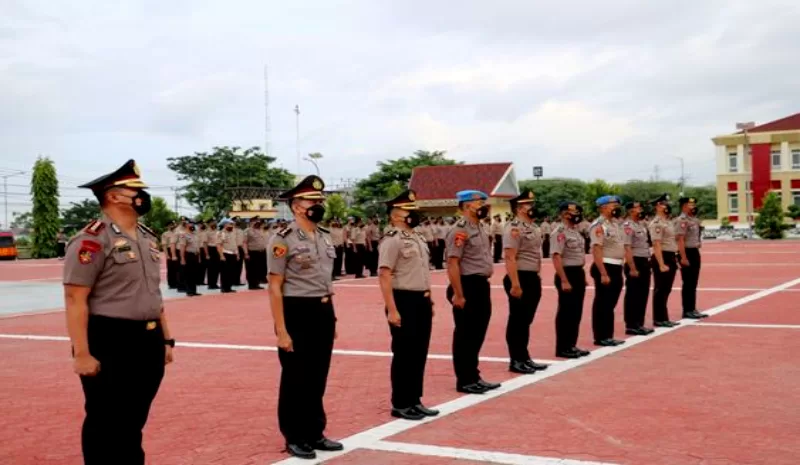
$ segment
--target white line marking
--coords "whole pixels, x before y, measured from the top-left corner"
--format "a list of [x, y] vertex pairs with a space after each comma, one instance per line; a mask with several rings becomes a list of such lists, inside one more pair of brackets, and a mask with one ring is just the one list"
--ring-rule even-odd
[[513, 465], [614, 465], [606, 462], [584, 461], [505, 453], [436, 446], [386, 441], [378, 440], [363, 448], [380, 451], [395, 452], [418, 455], [439, 457]]
[[800, 329], [800, 324], [761, 324], [739, 323], [722, 323], [704, 322], [696, 326], [701, 327], [709, 326], [718, 327], [750, 328], [780, 329]]
[[[680, 326], [669, 328], [660, 328], [654, 333], [648, 336], [633, 336], [627, 339], [625, 344], [613, 347], [604, 347], [592, 351], [590, 356], [566, 361], [552, 366], [548, 370], [529, 376], [520, 376], [504, 382], [500, 388], [481, 395], [464, 395], [435, 407], [441, 413], [436, 417], [429, 417], [420, 421], [394, 420], [350, 436], [341, 441], [346, 448], [342, 451], [317, 453], [321, 462], [349, 453], [354, 450], [368, 448], [377, 442], [427, 423], [443, 418], [460, 411], [557, 375], [635, 346], [648, 340], [698, 324], [699, 320], [682, 320]], [[783, 290], [800, 284], [800, 277], [793, 280], [768, 289], [751, 294], [705, 311], [706, 314], [713, 315], [741, 306]], [[308, 463], [302, 459], [291, 457], [276, 463], [276, 465], [299, 465]]]
[[[711, 287], [707, 288], [697, 288], [697, 292], [754, 292], [769, 289], [767, 288], [743, 288], [732, 288]], [[349, 288], [378, 288], [376, 284], [341, 284], [340, 287]], [[446, 284], [432, 284], [431, 289], [444, 289], [449, 286]], [[556, 290], [555, 286], [547, 285], [543, 285], [541, 289]], [[800, 292], [800, 289], [785, 289], [779, 292]], [[502, 285], [491, 285], [490, 288], [503, 290], [504, 289]], [[671, 288], [674, 291], [679, 291], [683, 288], [679, 286], [675, 286]], [[591, 290], [596, 288], [593, 286], [587, 286], [586, 289]], [[650, 290], [654, 289], [651, 285]]]

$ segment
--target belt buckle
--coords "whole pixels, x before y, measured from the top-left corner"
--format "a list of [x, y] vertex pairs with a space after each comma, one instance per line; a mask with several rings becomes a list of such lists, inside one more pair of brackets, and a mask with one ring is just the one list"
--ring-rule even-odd
[[330, 299], [329, 298], [328, 296], [324, 296], [326, 297], [322, 297], [321, 302], [322, 303], [328, 303]]
[[155, 321], [150, 321], [148, 322], [147, 323], [146, 328], [148, 331], [156, 328], [157, 324]]
[[430, 297], [431, 294], [430, 291], [425, 291], [424, 293], [424, 297]]

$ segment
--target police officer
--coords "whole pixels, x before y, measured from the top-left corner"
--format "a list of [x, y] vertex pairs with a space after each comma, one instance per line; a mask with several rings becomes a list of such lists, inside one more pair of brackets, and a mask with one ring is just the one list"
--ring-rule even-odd
[[328, 230], [317, 226], [325, 214], [323, 190], [324, 184], [320, 178], [312, 175], [305, 178], [294, 188], [281, 194], [278, 198], [288, 202], [295, 220], [271, 238], [268, 258], [270, 302], [278, 341], [280, 363], [282, 367], [278, 412], [280, 430], [285, 438], [287, 451], [298, 458], [312, 459], [316, 457], [315, 450], [331, 451], [343, 449], [342, 444], [325, 438], [323, 432], [327, 423], [323, 402], [335, 336], [335, 314], [331, 297], [333, 293], [332, 268], [336, 252]]
[[478, 368], [480, 350], [484, 342], [492, 311], [489, 279], [493, 273], [493, 264], [488, 234], [479, 223], [487, 218], [491, 207], [485, 204], [488, 197], [485, 193], [474, 190], [464, 190], [456, 194], [460, 211], [463, 217], [448, 234], [446, 240], [449, 285], [446, 292], [448, 300], [452, 303], [455, 327], [453, 337], [453, 361], [457, 382], [456, 387], [459, 392], [475, 394], [481, 394], [500, 387], [500, 383], [489, 383], [482, 379]]
[[167, 230], [163, 233], [161, 238], [162, 250], [166, 257], [167, 271], [167, 280], [169, 289], [175, 289], [178, 287], [177, 282], [177, 271], [176, 266], [179, 262], [173, 260], [172, 249], [171, 245], [173, 242], [173, 238], [175, 235], [176, 222], [172, 221], [167, 225]]
[[682, 281], [682, 296], [683, 318], [700, 319], [708, 317], [708, 315], [698, 312], [696, 308], [696, 294], [701, 264], [700, 250], [701, 244], [701, 225], [697, 217], [698, 209], [696, 205], [696, 199], [692, 197], [683, 197], [678, 200], [682, 212], [675, 220], [674, 228], [678, 243], [680, 270]]
[[187, 296], [196, 296], [200, 295], [197, 291], [197, 276], [199, 272], [201, 258], [200, 257], [200, 239], [199, 234], [194, 223], [190, 223], [187, 228], [187, 231], [180, 235], [178, 239], [178, 245], [181, 268], [181, 273], [184, 278], [186, 292]]
[[246, 230], [243, 245], [246, 267], [246, 276], [248, 283], [248, 288], [252, 290], [257, 290], [264, 289], [260, 284], [266, 265], [266, 253], [267, 239], [261, 228], [261, 222], [259, 217], [255, 216]]
[[220, 288], [219, 286], [220, 266], [221, 265], [220, 256], [218, 248], [219, 242], [219, 232], [217, 229], [217, 222], [212, 219], [207, 222], [208, 227], [207, 232], [206, 253], [208, 254], [207, 283], [209, 290], [216, 290]]
[[392, 400], [392, 416], [412, 420], [420, 420], [428, 416], [436, 416], [439, 412], [425, 407], [422, 403], [424, 373], [430, 341], [433, 311], [430, 289], [431, 284], [429, 262], [430, 252], [423, 236], [413, 230], [419, 223], [420, 219], [416, 210], [414, 191], [406, 191], [386, 203], [392, 230], [385, 235], [379, 245], [379, 280], [391, 333], [393, 358], [391, 368]]
[[221, 273], [220, 279], [221, 283], [221, 293], [234, 293], [237, 291], [231, 288], [236, 284], [236, 276], [238, 268], [239, 255], [236, 240], [235, 224], [228, 218], [222, 220], [220, 224], [223, 228], [219, 235], [219, 239], [217, 247], [218, 253], [220, 257]]
[[607, 195], [601, 197], [596, 200], [600, 215], [592, 224], [589, 230], [593, 259], [591, 271], [595, 286], [595, 292], [592, 309], [592, 322], [594, 338], [594, 344], [598, 346], [618, 346], [625, 341], [613, 339], [614, 327], [614, 310], [619, 299], [623, 285], [623, 267], [625, 255], [625, 244], [626, 238], [619, 219], [622, 215], [619, 196]]
[[80, 377], [85, 397], [85, 417], [82, 433], [82, 448], [85, 465], [130, 464], [142, 465], [146, 462], [142, 444], [142, 430], [146, 423], [151, 404], [159, 389], [166, 365], [171, 362], [174, 342], [170, 337], [160, 289], [160, 254], [156, 235], [136, 220], [150, 210], [151, 202], [135, 163], [132, 159], [116, 171], [81, 186], [92, 190], [101, 205], [102, 217], [90, 223], [70, 241], [66, 253], [63, 278], [68, 331], [72, 345], [74, 370]]
[[641, 217], [643, 209], [641, 202], [634, 201], [626, 204], [626, 210], [629, 216], [622, 224], [624, 232], [627, 238], [625, 247], [626, 261], [624, 270], [625, 276], [624, 317], [627, 335], [647, 335], [653, 333], [652, 329], [644, 327], [646, 310], [648, 300], [651, 274], [649, 263], [650, 253], [647, 228]]
[[550, 257], [550, 235], [552, 228], [549, 217], [547, 217], [541, 222], [540, 229], [543, 237], [542, 250], [542, 255], [545, 259]]
[[506, 273], [503, 283], [509, 302], [509, 314], [506, 330], [506, 338], [510, 359], [510, 371], [515, 373], [530, 374], [546, 369], [548, 365], [536, 363], [531, 359], [528, 349], [530, 330], [541, 296], [542, 287], [540, 278], [542, 233], [533, 221], [535, 213], [533, 192], [527, 190], [510, 200], [511, 209], [516, 216], [505, 225], [501, 242], [504, 246], [504, 254]]
[[668, 300], [672, 289], [677, 268], [676, 254], [677, 248], [674, 225], [669, 216], [671, 212], [668, 194], [664, 194], [652, 202], [655, 209], [655, 217], [648, 227], [653, 246], [653, 251], [651, 259], [654, 281], [653, 304], [653, 313], [654, 327], [672, 327], [681, 324], [669, 320], [668, 307]]
[[556, 319], [556, 356], [563, 358], [576, 358], [589, 355], [589, 351], [581, 349], [576, 346], [578, 337], [586, 286], [586, 278], [584, 269], [585, 257], [584, 235], [580, 230], [580, 225], [583, 220], [583, 210], [576, 202], [566, 201], [558, 205], [562, 223], [554, 224], [550, 242], [552, 259], [555, 272], [554, 282], [558, 293], [558, 303]]

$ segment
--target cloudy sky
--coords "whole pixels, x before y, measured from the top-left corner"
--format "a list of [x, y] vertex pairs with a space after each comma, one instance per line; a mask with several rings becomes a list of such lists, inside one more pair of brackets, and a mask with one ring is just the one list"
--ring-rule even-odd
[[[613, 181], [652, 177], [657, 164], [661, 179], [678, 179], [682, 156], [690, 183], [708, 183], [714, 179], [712, 136], [732, 131], [737, 120], [764, 122], [799, 111], [800, 2], [793, 0], [730, 1], [700, 0], [509, 1], [449, 0], [184, 1], [126, 0], [104, 1], [0, 0], [0, 174], [29, 169], [39, 153], [53, 157], [66, 189], [116, 168], [130, 158], [138, 160], [149, 183], [162, 186], [156, 193], [171, 198], [167, 187], [179, 184], [166, 166], [166, 158], [205, 150], [215, 145], [263, 146], [265, 140], [264, 65], [269, 65], [270, 151], [286, 169], [297, 170], [294, 105], [300, 105], [300, 153], [323, 152], [320, 168], [328, 181], [366, 176], [379, 160], [407, 155], [416, 149], [447, 150], [452, 157], [467, 162], [514, 161], [519, 178], [529, 177], [533, 165], [542, 165], [547, 177], [604, 178]], [[81, 191], [64, 189], [64, 203], [83, 197]], [[8, 210], [21, 209], [26, 197], [16, 196]], [[8, 179], [23, 192], [26, 176]], [[300, 162], [303, 172], [314, 170], [308, 162]]]

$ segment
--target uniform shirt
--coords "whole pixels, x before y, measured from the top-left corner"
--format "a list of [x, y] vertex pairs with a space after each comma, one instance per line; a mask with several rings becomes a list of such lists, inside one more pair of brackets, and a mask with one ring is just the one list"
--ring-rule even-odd
[[426, 242], [433, 242], [435, 237], [434, 233], [433, 226], [429, 224], [423, 225], [417, 227], [417, 232], [422, 235], [422, 236]]
[[235, 229], [231, 231], [224, 230], [220, 231], [218, 238], [218, 242], [222, 247], [223, 253], [232, 254], [237, 254], [236, 236]]
[[647, 229], [643, 221], [635, 221], [630, 219], [624, 221], [622, 225], [624, 233], [628, 238], [627, 243], [631, 246], [632, 254], [635, 257], [649, 258], [650, 254]]
[[345, 242], [348, 246], [354, 243], [353, 240], [354, 229], [356, 229], [353, 225], [349, 224], [348, 224], [343, 227], [343, 229], [345, 238]]
[[166, 251], [168, 247], [171, 243], [171, 239], [174, 234], [174, 233], [170, 231], [166, 231], [161, 235], [161, 240], [162, 250]]
[[245, 234], [244, 230], [238, 227], [234, 227], [234, 231], [235, 242], [237, 247], [240, 248], [243, 246]]
[[516, 249], [517, 253], [516, 257], [518, 270], [540, 272], [541, 264], [542, 231], [535, 224], [522, 221], [516, 219], [506, 224], [503, 237], [503, 244], [505, 249]]
[[177, 244], [179, 248], [185, 245], [185, 253], [198, 253], [200, 245], [199, 242], [198, 233], [196, 232], [187, 231], [179, 236]]
[[249, 251], [262, 251], [266, 250], [267, 243], [267, 239], [265, 235], [261, 229], [249, 228], [245, 231], [245, 242], [247, 245]]
[[435, 234], [436, 240], [444, 240], [450, 228], [449, 226], [442, 224], [437, 224], [436, 228], [436, 232]]
[[550, 251], [552, 255], [561, 255], [563, 266], [578, 266], [583, 267], [585, 264], [585, 240], [583, 235], [578, 227], [572, 228], [562, 223], [554, 227], [550, 237], [551, 250]]
[[476, 275], [491, 276], [493, 269], [492, 258], [490, 254], [490, 247], [489, 238], [482, 225], [476, 224], [464, 219], [458, 222], [446, 237], [447, 258], [455, 257], [460, 259], [460, 267], [461, 275]]
[[543, 235], [548, 236], [552, 232], [552, 228], [550, 223], [546, 221], [544, 221], [543, 223], [542, 221], [540, 228]]
[[379, 268], [389, 268], [392, 272], [392, 288], [400, 290], [425, 291], [430, 290], [429, 248], [425, 240], [419, 233], [405, 231], [393, 230], [384, 237], [379, 246]]
[[650, 223], [649, 227], [650, 235], [653, 242], [657, 241], [661, 241], [662, 251], [671, 252], [677, 252], [678, 248], [673, 223], [669, 220], [658, 216]]
[[330, 233], [332, 241], [335, 247], [343, 246], [344, 242], [344, 232], [342, 228], [338, 227], [330, 228]]
[[495, 236], [500, 235], [502, 235], [504, 232], [503, 224], [501, 222], [495, 221], [491, 223], [490, 229], [491, 235]]
[[379, 226], [375, 224], [370, 224], [365, 227], [366, 240], [370, 242], [374, 242], [379, 241], [380, 237], [380, 233]]
[[68, 245], [65, 258], [63, 284], [91, 287], [88, 299], [89, 314], [133, 320], [151, 320], [160, 318], [163, 302], [160, 287], [160, 254], [155, 234], [142, 225], [138, 226], [136, 239], [126, 234], [107, 217], [103, 216], [100, 220], [93, 222], [72, 238]]
[[589, 229], [590, 241], [590, 247], [597, 245], [601, 246], [603, 250], [603, 258], [618, 260], [624, 259], [625, 253], [624, 246], [627, 239], [619, 220], [615, 219], [608, 219], [600, 217], [593, 222]]
[[270, 273], [284, 276], [283, 295], [291, 297], [321, 297], [333, 294], [332, 274], [333, 270], [333, 261], [336, 256], [335, 249], [328, 230], [318, 227], [312, 237], [292, 222], [289, 226], [280, 231], [272, 237], [269, 244], [268, 267]]
[[674, 219], [674, 230], [676, 236], [685, 236], [685, 248], [701, 248], [701, 242], [700, 221], [696, 218], [690, 217], [683, 212], [680, 216]]
[[216, 247], [219, 243], [219, 231], [212, 229], [211, 229], [207, 231], [207, 235], [206, 237], [207, 239], [206, 244], [208, 247], [212, 247], [216, 248]]
[[180, 235], [184, 234], [186, 231], [182, 226], [177, 226], [170, 237], [170, 241], [169, 244], [170, 246], [174, 245], [177, 246], [178, 238], [179, 240]]
[[351, 230], [351, 240], [353, 244], [362, 245], [366, 245], [366, 234], [365, 227], [353, 227]]

